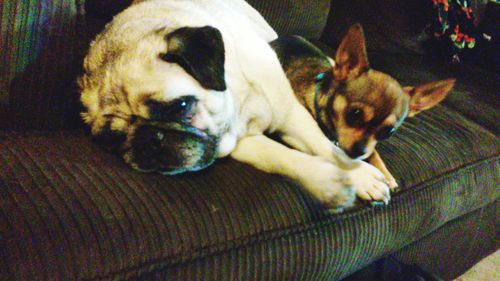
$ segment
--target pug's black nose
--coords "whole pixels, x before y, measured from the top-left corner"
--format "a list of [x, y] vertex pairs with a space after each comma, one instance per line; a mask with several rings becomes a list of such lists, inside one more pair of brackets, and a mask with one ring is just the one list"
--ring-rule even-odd
[[346, 151], [347, 155], [352, 158], [357, 158], [365, 154], [366, 154], [367, 150], [364, 142], [360, 141], [362, 142], [357, 142], [352, 146], [350, 150]]
[[161, 148], [161, 142], [164, 136], [162, 131], [154, 127], [146, 126], [141, 126], [137, 128], [132, 141], [133, 157], [133, 162], [142, 170], [148, 171], [152, 171], [157, 169], [159, 164], [159, 152]]

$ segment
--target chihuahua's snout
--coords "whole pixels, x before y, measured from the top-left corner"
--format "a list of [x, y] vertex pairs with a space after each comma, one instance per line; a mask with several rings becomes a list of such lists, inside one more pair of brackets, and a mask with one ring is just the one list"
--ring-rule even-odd
[[358, 158], [366, 154], [367, 152], [366, 141], [360, 141], [355, 143], [354, 144], [349, 150], [346, 151], [346, 152], [348, 156], [354, 159]]

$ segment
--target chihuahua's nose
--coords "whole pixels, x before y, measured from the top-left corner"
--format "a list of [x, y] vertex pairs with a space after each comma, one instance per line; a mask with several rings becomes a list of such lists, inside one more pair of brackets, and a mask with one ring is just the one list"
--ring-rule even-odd
[[362, 156], [367, 153], [367, 151], [366, 146], [364, 141], [360, 141], [358, 142], [357, 142], [352, 146], [350, 150], [349, 150], [345, 152], [349, 155], [348, 156], [354, 159], [359, 157]]

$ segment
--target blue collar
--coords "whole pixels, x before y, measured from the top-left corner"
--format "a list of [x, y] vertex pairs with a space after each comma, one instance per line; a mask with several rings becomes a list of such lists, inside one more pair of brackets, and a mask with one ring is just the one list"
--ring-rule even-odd
[[330, 138], [331, 137], [331, 133], [328, 128], [323, 122], [321, 116], [321, 111], [319, 107], [318, 101], [318, 97], [320, 88], [322, 85], [323, 80], [325, 76], [325, 72], [323, 72], [318, 74], [315, 78], [315, 82], [314, 103], [314, 110], [316, 122], [317, 122], [320, 128], [323, 132], [326, 135]]
[[320, 73], [315, 77], [315, 83], [314, 102], [314, 108], [316, 119], [319, 122], [321, 119], [320, 115], [320, 111], [318, 101], [318, 96], [319, 90], [322, 85], [322, 84], [325, 74], [324, 72]]
[[325, 76], [325, 72], [323, 72], [318, 74], [315, 78], [315, 82], [314, 103], [314, 107], [315, 119], [320, 128], [325, 135], [332, 141], [334, 145], [339, 146], [338, 141], [336, 136], [337, 132], [330, 130], [323, 122], [321, 116], [321, 110], [320, 110], [318, 101], [319, 91]]

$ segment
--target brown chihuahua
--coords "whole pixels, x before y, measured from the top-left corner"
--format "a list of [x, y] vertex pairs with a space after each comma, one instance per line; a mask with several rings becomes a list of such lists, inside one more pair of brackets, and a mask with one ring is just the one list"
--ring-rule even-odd
[[399, 128], [406, 117], [411, 117], [422, 111], [430, 108], [442, 101], [453, 87], [455, 80], [451, 79], [427, 83], [412, 87], [403, 87], [393, 78], [387, 74], [374, 70], [369, 67], [363, 31], [360, 24], [356, 24], [351, 27], [341, 43], [336, 53], [334, 61], [305, 39], [297, 36], [281, 37], [271, 43], [279, 58], [283, 68], [299, 101], [303, 104], [317, 121], [323, 132], [352, 158], [366, 160], [384, 173], [392, 189], [397, 188], [397, 182], [387, 169], [375, 148], [377, 142], [388, 138]]

